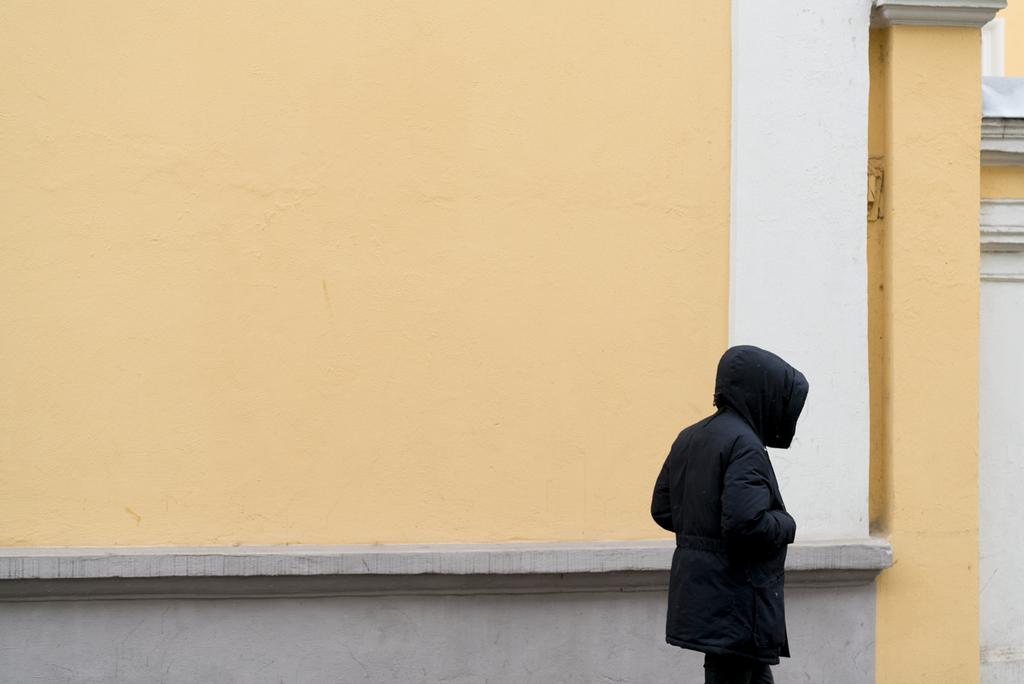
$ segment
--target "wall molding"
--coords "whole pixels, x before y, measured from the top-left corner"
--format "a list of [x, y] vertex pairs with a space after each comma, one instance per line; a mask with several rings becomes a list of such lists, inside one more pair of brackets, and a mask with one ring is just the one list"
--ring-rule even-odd
[[993, 19], [998, 11], [1006, 7], [1006, 0], [875, 0], [872, 11], [871, 22], [872, 27], [884, 27], [894, 25], [955, 26], [980, 28]]
[[1024, 119], [1018, 118], [1005, 118], [985, 117], [982, 122], [981, 157], [982, 165], [991, 166], [1024, 165]]
[[[125, 598], [204, 598], [349, 595], [540, 593], [664, 590], [675, 541], [641, 541], [407, 545], [214, 547], [74, 547], [32, 548], [10, 547], [0, 549], [0, 600], [71, 600]], [[787, 561], [787, 583], [799, 586], [831, 586], [870, 583], [881, 570], [892, 565], [892, 548], [884, 539], [803, 542], [791, 545]]]
[[981, 280], [987, 282], [1024, 283], [1024, 199], [985, 199], [981, 201], [980, 216]]
[[981, 201], [980, 212], [980, 233], [981, 251], [986, 252], [1024, 252], [1024, 199], [986, 199]]

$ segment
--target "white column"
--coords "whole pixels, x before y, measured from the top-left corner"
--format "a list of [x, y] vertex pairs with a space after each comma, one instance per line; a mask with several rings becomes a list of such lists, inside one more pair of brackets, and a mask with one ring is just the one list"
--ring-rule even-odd
[[811, 390], [791, 449], [771, 450], [786, 502], [798, 523], [798, 539], [865, 537], [868, 533], [869, 399], [868, 388], [866, 234], [866, 196], [869, 0], [733, 0], [732, 206], [729, 344], [753, 344], [778, 353], [807, 375]]

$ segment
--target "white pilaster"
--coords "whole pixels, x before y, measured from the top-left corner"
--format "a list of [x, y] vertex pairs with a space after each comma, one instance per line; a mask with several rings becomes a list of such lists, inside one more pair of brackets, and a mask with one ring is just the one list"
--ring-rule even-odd
[[798, 539], [861, 538], [868, 532], [869, 407], [867, 353], [866, 196], [869, 0], [733, 0], [732, 214], [731, 219], [730, 344], [755, 344], [777, 353], [807, 374], [811, 391], [791, 449], [771, 450], [786, 501], [798, 522]]

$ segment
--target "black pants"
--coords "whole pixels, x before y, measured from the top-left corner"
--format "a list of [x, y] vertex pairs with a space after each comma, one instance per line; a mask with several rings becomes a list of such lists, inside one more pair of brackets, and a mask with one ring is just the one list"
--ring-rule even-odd
[[773, 678], [769, 665], [742, 658], [709, 654], [705, 654], [705, 684], [773, 684]]

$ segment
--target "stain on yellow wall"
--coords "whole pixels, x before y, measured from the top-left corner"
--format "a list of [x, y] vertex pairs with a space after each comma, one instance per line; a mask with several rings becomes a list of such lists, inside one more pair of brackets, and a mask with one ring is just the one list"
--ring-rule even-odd
[[728, 2], [691, 5], [667, 0], [643, 4], [468, 2], [3, 3], [0, 13], [0, 135], [3, 141], [0, 288], [0, 545], [334, 543], [657, 537], [646, 511], [653, 477], [679, 427], [711, 411], [714, 365], [727, 340], [730, 50]]

